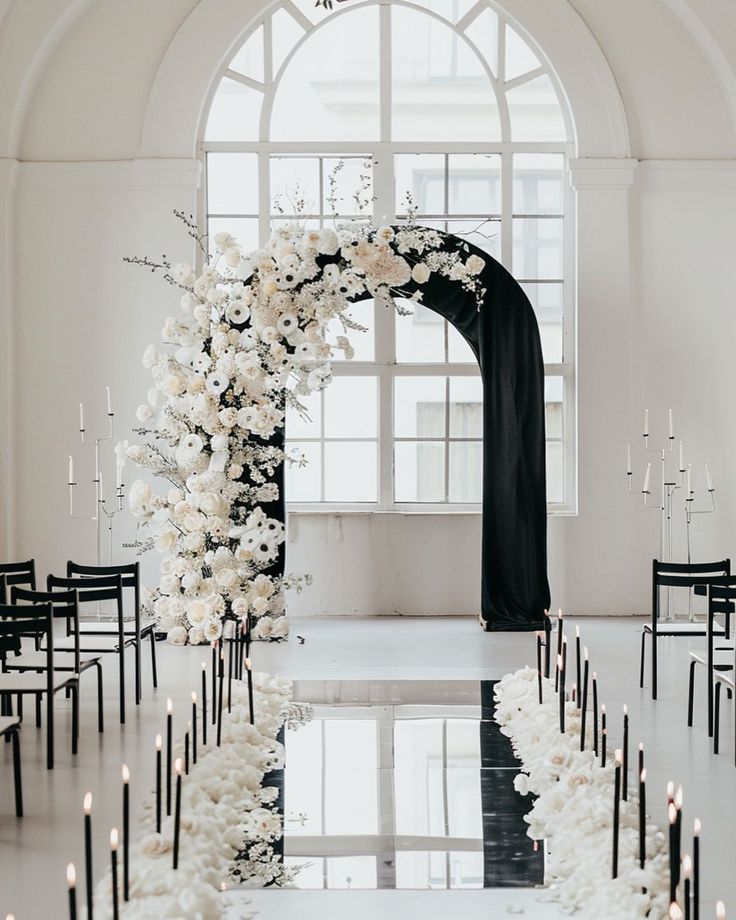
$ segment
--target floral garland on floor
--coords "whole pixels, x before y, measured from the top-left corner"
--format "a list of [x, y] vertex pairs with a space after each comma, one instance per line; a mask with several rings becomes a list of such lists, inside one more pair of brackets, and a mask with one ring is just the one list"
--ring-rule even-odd
[[[456, 252], [443, 249], [444, 239], [437, 231], [410, 224], [373, 230], [360, 223], [329, 229], [309, 229], [297, 223], [277, 229], [263, 248], [246, 254], [230, 233], [216, 233], [214, 255], [208, 255], [193, 220], [177, 212], [204, 254], [205, 266], [198, 273], [191, 264], [135, 257], [125, 260], [162, 273], [165, 280], [180, 292], [181, 314], [165, 320], [161, 338], [173, 351], [146, 350], [143, 361], [155, 380], [137, 414], [143, 444], [130, 446], [126, 453], [136, 464], [167, 480], [166, 491], [158, 493], [143, 479], [132, 483], [129, 504], [146, 538], [136, 544], [141, 551], [153, 547], [167, 555], [162, 562], [160, 584], [151, 599], [152, 611], [172, 642], [198, 644], [220, 638], [224, 617], [252, 615], [255, 638], [286, 638], [284, 589], [301, 589], [308, 579], [280, 574], [279, 560], [285, 538], [284, 521], [277, 519], [281, 468], [286, 456], [282, 446], [286, 408], [306, 413], [300, 399], [327, 386], [331, 379], [330, 359], [338, 351], [348, 359], [354, 354], [347, 333], [365, 330], [350, 317], [351, 302], [366, 296], [394, 305], [396, 297], [422, 301], [421, 289], [435, 273], [457, 282], [482, 300], [484, 291], [479, 276], [486, 262], [462, 244]], [[336, 322], [344, 333], [332, 339], [328, 327]]]
[[[217, 920], [224, 911], [222, 889], [236, 885], [255, 887], [290, 885], [298, 869], [286, 867], [272, 845], [283, 836], [283, 816], [275, 807], [279, 789], [263, 784], [269, 772], [284, 768], [284, 746], [276, 739], [285, 722], [293, 729], [309, 720], [312, 710], [292, 703], [292, 681], [257, 672], [254, 676], [255, 725], [250, 725], [247, 687], [241, 681], [232, 681], [232, 712], [223, 711], [221, 746], [215, 744], [214, 725], [208, 733], [208, 746], [199, 745], [197, 762], [182, 779], [179, 868], [172, 869], [174, 817], [162, 817], [161, 833], [155, 831], [155, 802], [147, 802], [142, 820], [144, 835], [131, 849], [130, 874], [130, 902], [120, 901], [120, 917], [124, 920], [153, 920], [188, 917], [200, 920]], [[110, 872], [97, 885], [95, 895], [95, 917], [112, 918]], [[174, 750], [174, 757], [185, 757], [182, 742]]]
[[598, 920], [658, 920], [669, 916], [669, 868], [664, 835], [654, 824], [646, 827], [646, 862], [643, 870], [639, 865], [639, 841], [638, 800], [632, 795], [620, 803], [619, 875], [611, 879], [614, 784], [612, 765], [603, 766], [590, 748], [580, 752], [581, 710], [572, 702], [565, 703], [565, 733], [559, 731], [559, 704], [553, 681], [543, 678], [543, 703], [538, 702], [537, 670], [525, 668], [503, 678], [494, 688], [497, 705], [495, 716], [503, 734], [510, 738], [523, 772], [516, 777], [515, 788], [522, 796], [532, 792], [537, 797], [527, 817], [530, 838], [547, 841], [548, 849], [545, 867], [551, 897], [569, 912], [579, 911]]

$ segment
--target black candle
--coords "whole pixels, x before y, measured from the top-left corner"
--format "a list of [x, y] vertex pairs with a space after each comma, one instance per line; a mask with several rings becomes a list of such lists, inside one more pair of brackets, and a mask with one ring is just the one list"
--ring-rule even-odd
[[252, 636], [251, 633], [251, 615], [249, 611], [246, 615], [245, 622], [246, 627], [245, 632], [245, 657], [246, 659], [250, 657], [250, 648]]
[[224, 689], [224, 648], [220, 648], [219, 674], [218, 691], [217, 714], [217, 747], [221, 745], [222, 716]]
[[567, 673], [567, 640], [563, 636], [562, 651], [562, 670]]
[[93, 877], [92, 854], [92, 836], [91, 819], [92, 795], [89, 791], [85, 796], [83, 801], [84, 819], [85, 861], [85, 871], [87, 914], [88, 920], [92, 920], [93, 916]]
[[627, 707], [624, 703], [623, 710], [623, 762], [622, 785], [622, 797], [625, 802], [628, 798], [628, 765], [629, 743], [629, 720]]
[[192, 692], [191, 699], [192, 697], [192, 718], [191, 722], [192, 730], [192, 765], [196, 764], [197, 760], [197, 701], [198, 701], [196, 692]]
[[700, 894], [700, 844], [701, 822], [697, 817], [694, 821], [693, 836], [693, 880], [692, 884], [693, 906], [693, 920], [699, 920]]
[[584, 647], [583, 687], [582, 685], [582, 703], [580, 745], [580, 751], [585, 750], [586, 736], [586, 722], [588, 703], [589, 662], [588, 649]]
[[558, 656], [559, 686], [559, 691], [558, 695], [559, 703], [559, 729], [562, 734], [565, 730], [565, 676], [563, 660], [564, 660], [562, 656]]
[[679, 886], [681, 879], [681, 856], [682, 816], [683, 794], [682, 786], [678, 786], [677, 789], [674, 802], [676, 810], [675, 833], [676, 850], [675, 857], [676, 882], [676, 886]]
[[77, 920], [77, 907], [76, 884], [76, 873], [74, 864], [70, 863], [67, 867], [68, 897], [69, 903], [69, 920]]
[[577, 708], [580, 708], [581, 702], [579, 695], [580, 688], [582, 687], [582, 671], [581, 648], [581, 639], [579, 626], [576, 625], [575, 629], [576, 631], [576, 686], [578, 690], [577, 704]]
[[207, 682], [206, 663], [202, 661], [202, 743], [205, 747], [207, 743]]
[[234, 646], [234, 625], [228, 641], [228, 696], [227, 709], [229, 714], [231, 712], [232, 694], [232, 685], [234, 665], [233, 644]]
[[616, 749], [614, 757], [615, 763], [614, 784], [613, 825], [612, 879], [618, 878], [619, 835], [621, 785], [622, 761], [622, 750]]
[[[557, 622], [558, 636], [557, 647], [558, 663], [562, 653], [563, 639], [564, 635], [563, 622], [563, 614], [561, 608], [558, 612], [558, 624]], [[555, 690], [557, 692], [559, 688], [559, 665], [556, 677]]]
[[601, 766], [606, 766], [606, 738], [607, 734], [606, 719], [606, 709], [605, 704], [601, 704]]
[[238, 675], [239, 679], [242, 680], [244, 671], [244, 660], [245, 656], [244, 651], [246, 626], [245, 628], [245, 623], [242, 619], [239, 623], [239, 633], [240, 641], [238, 653], [238, 666], [239, 670]]
[[249, 720], [251, 725], [253, 725], [255, 720], [254, 705], [254, 700], [253, 677], [251, 662], [249, 658], [245, 658], [245, 665], [247, 672], [248, 698], [249, 700]]
[[110, 834], [111, 862], [112, 874], [112, 898], [113, 920], [119, 920], [119, 905], [118, 882], [118, 834], [117, 829], [113, 828]]
[[682, 858], [683, 894], [684, 920], [691, 920], [691, 891], [692, 869], [692, 861], [689, 855], [685, 854]]
[[638, 773], [641, 774], [641, 772], [644, 768], [644, 745], [640, 741], [638, 749]]
[[640, 869], [644, 868], [646, 857], [646, 769], [644, 768], [640, 771], [639, 780], [639, 857]]
[[217, 698], [217, 687], [216, 683], [217, 675], [217, 649], [218, 645], [217, 641], [213, 641], [212, 646], [212, 724], [216, 724]]
[[172, 772], [173, 742], [173, 704], [171, 698], [168, 698], [166, 703], [167, 711], [167, 738], [166, 761], [166, 812], [167, 816], [171, 815]]
[[123, 896], [126, 903], [129, 899], [129, 878], [130, 856], [130, 819], [129, 796], [129, 780], [130, 776], [128, 767], [124, 764], [122, 768], [123, 796]]
[[181, 802], [182, 766], [181, 758], [177, 758], [175, 762], [176, 780], [175, 807], [174, 833], [173, 856], [173, 868], [178, 870], [180, 834]]
[[545, 657], [545, 669], [544, 673], [546, 678], [550, 678], [551, 660], [551, 624], [549, 616], [549, 612], [545, 609], [544, 616], [544, 635]]
[[538, 634], [536, 638], [537, 664], [538, 701], [541, 706], [543, 702], [542, 665], [542, 643], [541, 636]]
[[188, 729], [185, 734], [184, 743], [185, 752], [184, 763], [184, 770], [186, 776], [189, 772], [189, 763], [190, 741], [190, 730], [189, 730], [191, 723], [188, 723]]
[[161, 833], [162, 799], [162, 739], [160, 733], [155, 738], [156, 754], [156, 829], [157, 833]]
[[670, 902], [676, 901], [678, 868], [676, 866], [676, 862], [679, 858], [677, 854], [676, 829], [677, 819], [677, 809], [672, 801], [668, 807], [669, 833], [669, 863], [670, 885]]
[[599, 721], [598, 698], [597, 673], [593, 672], [592, 680], [593, 702], [593, 744], [594, 754], [597, 756], [599, 752]]

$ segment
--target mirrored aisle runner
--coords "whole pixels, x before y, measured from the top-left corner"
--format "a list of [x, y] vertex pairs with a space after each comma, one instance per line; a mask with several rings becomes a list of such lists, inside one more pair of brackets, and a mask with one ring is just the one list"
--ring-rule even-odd
[[296, 683], [295, 698], [313, 703], [313, 720], [286, 735], [284, 858], [287, 864], [302, 867], [295, 880], [300, 889], [463, 889], [499, 887], [532, 887], [543, 882], [543, 855], [533, 849], [523, 818], [531, 803], [512, 789], [518, 767], [509, 743], [493, 720], [493, 683], [410, 681], [395, 682], [330, 681]]

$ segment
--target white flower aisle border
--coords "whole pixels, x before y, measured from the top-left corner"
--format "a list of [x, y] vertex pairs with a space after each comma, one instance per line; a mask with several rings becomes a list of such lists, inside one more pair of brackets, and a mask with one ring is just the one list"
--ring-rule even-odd
[[[246, 254], [229, 233], [216, 233], [214, 255], [209, 255], [193, 219], [175, 211], [198, 246], [205, 265], [198, 271], [190, 264], [136, 257], [125, 260], [159, 273], [180, 293], [180, 316], [166, 319], [161, 333], [168, 352], [149, 346], [143, 358], [155, 381], [137, 412], [143, 444], [126, 448], [132, 461], [167, 481], [166, 491], [156, 493], [148, 482], [137, 480], [131, 486], [128, 500], [145, 538], [135, 544], [140, 551], [153, 547], [168, 555], [161, 562], [161, 579], [149, 605], [160, 626], [175, 644], [210, 642], [220, 637], [225, 617], [252, 618], [254, 638], [286, 638], [284, 590], [309, 584], [308, 577], [284, 576], [277, 570], [285, 535], [283, 521], [274, 518], [273, 504], [281, 499], [277, 478], [284, 460], [303, 464], [303, 458], [287, 457], [282, 447], [286, 408], [306, 414], [300, 399], [327, 386], [331, 379], [330, 359], [337, 353], [353, 357], [348, 333], [365, 330], [349, 316], [351, 303], [367, 296], [403, 311], [394, 298], [422, 299], [422, 287], [437, 273], [474, 292], [480, 306], [484, 292], [479, 276], [486, 263], [462, 241], [449, 250], [440, 232], [412, 224], [372, 229], [363, 221], [326, 229], [309, 229], [297, 222], [276, 229], [264, 247]], [[336, 322], [344, 334], [330, 338]]]
[[640, 800], [631, 794], [618, 804], [618, 875], [612, 879], [616, 767], [607, 761], [605, 767], [590, 747], [593, 735], [592, 719], [588, 713], [585, 750], [580, 750], [582, 711], [572, 700], [564, 703], [564, 732], [560, 731], [559, 694], [555, 692], [555, 681], [542, 677], [541, 684], [543, 702], [539, 702], [540, 683], [536, 669], [525, 668], [503, 678], [495, 687], [496, 717], [503, 734], [509, 737], [522, 769], [514, 784], [520, 795], [532, 793], [537, 797], [527, 817], [530, 838], [547, 842], [545, 873], [550, 886], [549, 896], [567, 911], [600, 920], [626, 920], [683, 917], [676, 905], [670, 910], [670, 858], [664, 834], [655, 825], [645, 822], [645, 867], [640, 867]]
[[[156, 831], [156, 801], [146, 803], [141, 823], [144, 834], [130, 849], [130, 901], [124, 901], [121, 871], [117, 872], [118, 886], [117, 916], [124, 920], [182, 920], [218, 920], [226, 910], [222, 893], [226, 888], [290, 885], [297, 870], [285, 867], [273, 844], [283, 836], [283, 816], [276, 808], [279, 788], [265, 784], [269, 772], [284, 768], [284, 748], [277, 736], [286, 722], [293, 728], [311, 718], [310, 708], [292, 703], [292, 682], [286, 679], [255, 672], [253, 676], [255, 724], [251, 726], [247, 684], [233, 680], [231, 710], [223, 709], [220, 746], [216, 742], [216, 727], [208, 725], [208, 745], [199, 744], [197, 762], [192, 764], [188, 775], [182, 777], [177, 869], [173, 867], [177, 818], [172, 798], [172, 815], [167, 817], [165, 795], [162, 790], [161, 832]], [[113, 906], [113, 876], [109, 871], [95, 888], [94, 917], [100, 920], [116, 916]], [[183, 763], [185, 745], [179, 741], [172, 754]], [[255, 911], [241, 914], [243, 918], [252, 917]]]

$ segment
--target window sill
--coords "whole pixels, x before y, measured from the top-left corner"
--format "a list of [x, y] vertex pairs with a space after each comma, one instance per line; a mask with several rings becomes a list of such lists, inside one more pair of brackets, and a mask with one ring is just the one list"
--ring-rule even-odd
[[[409, 509], [405, 508], [387, 509], [350, 507], [337, 505], [333, 507], [328, 507], [297, 505], [287, 506], [287, 515], [310, 516], [406, 516], [410, 517], [417, 516], [423, 517], [430, 516], [480, 516], [482, 512], [482, 506], [470, 507], [440, 508], [421, 506]], [[578, 511], [561, 506], [552, 508], [548, 507], [547, 517], [578, 517]]]

